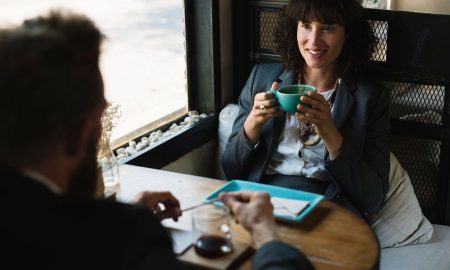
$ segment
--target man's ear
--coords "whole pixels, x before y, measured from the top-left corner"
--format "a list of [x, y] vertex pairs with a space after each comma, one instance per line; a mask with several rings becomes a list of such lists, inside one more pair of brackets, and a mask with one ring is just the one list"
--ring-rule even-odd
[[66, 136], [65, 145], [65, 150], [68, 157], [75, 158], [82, 157], [87, 148], [87, 145], [89, 141], [90, 135], [91, 137], [93, 127], [92, 122], [87, 119], [84, 119], [72, 125], [71, 129], [69, 128]]

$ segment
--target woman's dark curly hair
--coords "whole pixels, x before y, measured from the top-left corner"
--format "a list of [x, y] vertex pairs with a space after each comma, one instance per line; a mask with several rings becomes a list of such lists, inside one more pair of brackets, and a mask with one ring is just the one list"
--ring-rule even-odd
[[342, 51], [338, 60], [337, 72], [339, 77], [343, 77], [349, 72], [355, 72], [359, 71], [363, 64], [367, 62], [372, 53], [375, 42], [375, 38], [368, 22], [365, 17], [364, 10], [357, 0], [291, 0], [285, 8], [280, 13], [280, 19], [276, 33], [275, 38], [277, 52], [281, 55], [285, 69], [292, 70], [297, 76], [303, 68], [305, 61], [299, 51], [297, 40], [297, 27], [299, 21], [309, 22], [313, 21], [317, 21], [323, 24], [339, 24], [344, 26], [346, 34], [346, 40]]

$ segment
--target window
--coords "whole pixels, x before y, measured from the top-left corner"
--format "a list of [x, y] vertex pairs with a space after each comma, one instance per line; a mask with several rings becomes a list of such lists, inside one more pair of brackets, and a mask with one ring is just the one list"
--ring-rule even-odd
[[419, 12], [438, 14], [450, 14], [450, 8], [448, 0], [435, 0], [431, 1], [423, 0], [416, 0], [412, 1], [402, 0], [391, 0], [391, 4], [390, 8], [394, 10], [412, 11]]
[[360, 2], [362, 3], [362, 5], [366, 8], [387, 9], [390, 7], [391, 3], [392, 0], [364, 0]]
[[50, 8], [62, 8], [88, 15], [108, 37], [104, 44], [100, 66], [102, 70], [105, 84], [105, 92], [108, 100], [120, 106], [121, 116], [112, 136], [112, 140], [116, 140], [117, 145], [157, 127], [152, 123], [163, 123], [161, 119], [172, 120], [187, 112], [186, 71], [184, 29], [184, 9], [182, 0], [53, 0], [41, 0], [37, 1], [29, 0], [0, 0], [0, 25], [17, 24], [27, 18], [46, 13]]

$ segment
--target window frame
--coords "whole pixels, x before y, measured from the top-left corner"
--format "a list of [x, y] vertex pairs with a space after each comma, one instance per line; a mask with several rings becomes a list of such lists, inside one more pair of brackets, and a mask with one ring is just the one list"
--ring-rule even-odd
[[[178, 134], [148, 149], [143, 150], [122, 162], [128, 164], [159, 169], [197, 148], [207, 142], [216, 138], [218, 122], [217, 115], [221, 108], [221, 81], [220, 48], [219, 9], [219, 2], [212, 0], [184, 0], [185, 18], [186, 51], [188, 111], [193, 110], [208, 114], [208, 116], [197, 123], [185, 129]], [[183, 115], [156, 128], [134, 139], [136, 141], [156, 130], [166, 131], [172, 124], [181, 122], [188, 114]], [[116, 147], [126, 147], [128, 143], [124, 143]]]

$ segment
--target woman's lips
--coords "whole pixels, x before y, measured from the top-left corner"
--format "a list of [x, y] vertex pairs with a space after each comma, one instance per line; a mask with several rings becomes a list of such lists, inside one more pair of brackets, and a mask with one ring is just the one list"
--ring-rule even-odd
[[319, 57], [323, 55], [326, 51], [326, 50], [310, 49], [306, 49], [308, 50], [306, 51], [314, 57]]

